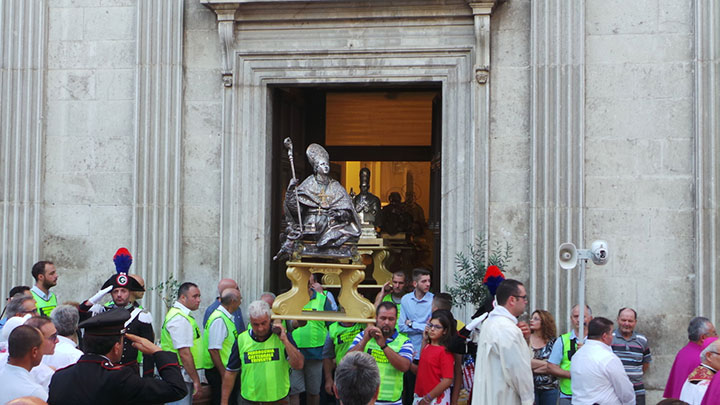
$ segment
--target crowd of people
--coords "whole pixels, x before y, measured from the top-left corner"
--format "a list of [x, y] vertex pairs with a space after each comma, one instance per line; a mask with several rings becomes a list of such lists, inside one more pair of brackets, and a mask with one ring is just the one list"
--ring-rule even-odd
[[[0, 404], [190, 404], [206, 396], [211, 404], [339, 404], [456, 405], [462, 400], [473, 405], [646, 404], [643, 377], [652, 360], [647, 337], [635, 331], [639, 316], [633, 308], [620, 308], [615, 322], [603, 317], [593, 317], [591, 307], [572, 307], [570, 322], [572, 330], [559, 336], [552, 313], [537, 308], [526, 322], [519, 320], [526, 313], [529, 293], [520, 281], [498, 277], [485, 280], [494, 302], [478, 311], [467, 324], [453, 318], [451, 295], [430, 292], [431, 272], [415, 268], [410, 278], [400, 271], [376, 294], [376, 318], [367, 323], [284, 320], [272, 320], [273, 292], [260, 293], [247, 307], [245, 316], [240, 308], [243, 298], [235, 280], [220, 279], [216, 296], [199, 325], [193, 313], [201, 306], [201, 291], [196, 283], [182, 282], [159, 330], [159, 345], [150, 313], [142, 306], [144, 279], [128, 272], [133, 258], [123, 247], [113, 257], [117, 269], [93, 296], [81, 302], [64, 302], [61, 306], [52, 290], [59, 278], [53, 262], [39, 261], [31, 270], [36, 285], [14, 287], [10, 292], [0, 324]], [[688, 326], [688, 344], [678, 352], [665, 388], [663, 404], [720, 405], [720, 345], [714, 327], [708, 318], [695, 317]], [[303, 309], [310, 311], [339, 311], [336, 299], [313, 274], [308, 285], [310, 300]]]

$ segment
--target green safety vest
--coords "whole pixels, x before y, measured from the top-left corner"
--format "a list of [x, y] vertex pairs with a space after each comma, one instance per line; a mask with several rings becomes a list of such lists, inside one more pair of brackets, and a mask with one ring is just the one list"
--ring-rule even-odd
[[[400, 400], [403, 390], [403, 377], [404, 373], [396, 369], [389, 361], [383, 351], [373, 338], [366, 345], [366, 352], [375, 358], [379, 369], [380, 379], [380, 384], [378, 397], [378, 401], [387, 402], [396, 402]], [[399, 352], [403, 344], [410, 339], [404, 334], [398, 333], [395, 340], [387, 344], [393, 351]]]
[[221, 318], [223, 321], [228, 332], [219, 351], [221, 360], [224, 366], [227, 366], [228, 360], [233, 346], [238, 336], [237, 330], [233, 320], [229, 318], [226, 314], [219, 309], [217, 309], [212, 312], [205, 325], [203, 340], [204, 347], [208, 349], [204, 351], [203, 361], [205, 369], [211, 369], [215, 367], [209, 352], [209, 331], [211, 325], [216, 319]]
[[[562, 370], [570, 371], [571, 362], [569, 353], [571, 349], [571, 338], [570, 340], [571, 333], [567, 333], [560, 336], [562, 340], [563, 344], [563, 355], [562, 360], [559, 366]], [[564, 378], [558, 377], [558, 382], [560, 390], [562, 393], [568, 396], [572, 396], [571, 382], [571, 378]]]
[[31, 290], [32, 295], [35, 300], [37, 309], [40, 315], [44, 315], [49, 317], [53, 309], [57, 307], [57, 300], [55, 294], [51, 292], [49, 294], [49, 299], [45, 300], [33, 291]]
[[[178, 350], [174, 348], [170, 334], [166, 326], [168, 321], [177, 316], [181, 316], [189, 322], [194, 332], [193, 345], [190, 349], [196, 369], [202, 368], [202, 363], [204, 356], [203, 352], [208, 350], [204, 347], [202, 337], [200, 331], [194, 318], [192, 315], [185, 315], [179, 308], [172, 307], [167, 313], [161, 329], [161, 348], [166, 351], [170, 351], [177, 354]], [[182, 367], [182, 361], [178, 354], [178, 362]]]
[[[293, 339], [296, 343], [298, 348], [308, 348], [323, 347], [327, 333], [327, 328], [324, 321], [317, 321], [309, 320], [305, 326], [296, 329], [292, 331], [292, 335]], [[306, 304], [303, 308], [303, 310], [317, 311], [323, 311], [326, 303], [327, 297], [325, 292], [321, 293], [316, 293], [315, 297]]]
[[363, 330], [363, 325], [356, 323], [349, 327], [342, 326], [339, 322], [335, 322], [329, 326], [329, 334], [335, 348], [335, 358], [336, 364], [340, 364], [340, 362], [347, 352], [352, 342], [359, 332]]
[[388, 293], [390, 294], [385, 295], [382, 300], [384, 302], [391, 302], [396, 304], [397, 308], [397, 313], [399, 317], [401, 307], [401, 303], [395, 303], [395, 302], [392, 298], [392, 293]]
[[263, 402], [273, 402], [286, 397], [290, 390], [290, 364], [286, 358], [284, 345], [276, 334], [271, 334], [269, 338], [263, 342], [257, 342], [250, 335], [248, 329], [240, 334], [237, 339], [238, 352], [241, 363], [241, 395], [246, 401]]

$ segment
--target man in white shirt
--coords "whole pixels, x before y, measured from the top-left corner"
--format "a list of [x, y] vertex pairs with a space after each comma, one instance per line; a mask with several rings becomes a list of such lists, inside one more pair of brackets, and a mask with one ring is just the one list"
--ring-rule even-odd
[[51, 319], [57, 330], [58, 343], [56, 344], [54, 354], [43, 356], [43, 363], [57, 370], [76, 363], [83, 354], [77, 347], [77, 338], [76, 331], [78, 327], [79, 317], [79, 313], [78, 308], [70, 305], [60, 305], [53, 310], [51, 314]]
[[596, 403], [606, 405], [634, 405], [636, 401], [633, 386], [628, 377], [621, 361], [613, 352], [611, 346], [613, 338], [613, 322], [603, 317], [598, 317], [591, 320], [588, 325], [588, 333], [586, 342], [572, 358], [570, 370], [573, 396], [572, 405], [591, 405]]
[[[54, 354], [55, 348], [58, 341], [56, 328], [49, 317], [43, 316], [29, 318], [24, 324], [30, 326], [37, 328], [40, 331], [44, 338], [41, 350], [43, 355], [50, 355]], [[42, 386], [46, 392], [48, 392], [51, 379], [55, 371], [55, 369], [45, 364], [42, 363], [31, 369], [30, 374], [36, 382]]]
[[190, 282], [185, 282], [178, 288], [178, 297], [172, 308], [167, 312], [161, 333], [161, 346], [163, 350], [177, 353], [179, 363], [182, 367], [182, 374], [188, 389], [188, 395], [184, 398], [171, 404], [190, 405], [199, 392], [201, 385], [198, 369], [202, 369], [204, 350], [201, 332], [191, 312], [198, 309], [201, 301], [201, 294], [197, 285]]
[[[233, 313], [237, 311], [242, 301], [241, 292], [236, 288], [227, 288], [220, 293], [220, 304], [211, 314], [205, 324], [205, 330], [204, 337], [208, 351], [204, 361], [205, 375], [211, 388], [213, 404], [219, 404], [221, 400], [222, 383], [231, 350], [237, 339], [238, 333]], [[229, 400], [229, 405], [236, 405], [241, 381], [237, 378]]]
[[48, 397], [47, 393], [30, 375], [29, 371], [40, 363], [42, 359], [42, 346], [44, 339], [40, 331], [36, 328], [25, 325], [20, 325], [11, 332], [8, 341], [9, 356], [8, 362], [0, 372], [0, 381], [2, 385], [0, 392], [0, 404], [4, 404], [14, 399], [26, 396], [32, 396], [46, 401]]
[[527, 292], [521, 282], [507, 278], [498, 287], [496, 293], [497, 306], [491, 311], [481, 327], [478, 342], [477, 357], [472, 399], [472, 405], [532, 405], [534, 401], [534, 388], [531, 364], [532, 353], [518, 325], [517, 317], [524, 313], [527, 303]]

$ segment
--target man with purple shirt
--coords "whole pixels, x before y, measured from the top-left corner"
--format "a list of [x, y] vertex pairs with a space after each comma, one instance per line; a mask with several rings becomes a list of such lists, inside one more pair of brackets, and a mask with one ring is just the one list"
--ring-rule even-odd
[[663, 397], [670, 398], [679, 399], [682, 387], [689, 374], [700, 364], [700, 355], [703, 349], [717, 339], [716, 329], [709, 319], [702, 317], [695, 317], [690, 322], [688, 329], [688, 344], [679, 351], [672, 366]]

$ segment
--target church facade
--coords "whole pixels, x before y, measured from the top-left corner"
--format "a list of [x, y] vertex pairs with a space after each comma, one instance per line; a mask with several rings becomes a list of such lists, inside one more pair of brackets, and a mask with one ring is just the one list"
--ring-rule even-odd
[[[556, 248], [565, 241], [587, 248], [594, 239], [607, 239], [611, 258], [606, 266], [587, 265], [586, 301], [597, 315], [614, 319], [621, 306], [638, 310], [638, 331], [649, 337], [654, 360], [645, 383], [657, 399], [691, 316], [700, 315], [719, 321], [720, 280], [718, 276], [720, 171], [720, 8], [712, 0], [568, 1], [492, 0], [302, 1], [280, 0], [9, 0], [2, 3], [0, 26], [1, 83], [0, 124], [1, 291], [4, 296], [13, 285], [31, 284], [30, 268], [39, 258], [55, 261], [61, 278], [56, 288], [60, 301], [80, 300], [92, 295], [113, 270], [111, 258], [117, 247], [127, 246], [135, 258], [131, 271], [143, 274], [149, 287], [173, 279], [199, 283], [205, 308], [215, 296], [215, 284], [220, 277], [237, 278], [247, 303], [273, 287], [273, 199], [279, 186], [272, 176], [283, 149], [276, 144], [279, 119], [276, 89], [434, 89], [440, 101], [433, 119], [439, 133], [432, 158], [440, 180], [434, 194], [439, 206], [437, 280], [443, 290], [454, 282], [455, 256], [484, 232], [492, 243], [509, 241], [514, 250], [506, 276], [522, 280], [528, 288], [530, 308], [550, 309], [563, 331], [567, 328], [570, 308], [577, 300], [577, 273], [559, 268]], [[144, 299], [158, 320], [164, 310], [160, 296], [151, 290]], [[473, 311], [461, 307], [456, 314], [465, 318]]]

